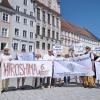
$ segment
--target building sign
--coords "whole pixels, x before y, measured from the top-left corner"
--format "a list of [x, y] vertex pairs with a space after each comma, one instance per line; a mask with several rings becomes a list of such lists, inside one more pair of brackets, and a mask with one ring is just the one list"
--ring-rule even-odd
[[100, 46], [96, 47], [92, 50], [95, 51], [96, 53], [100, 53]]
[[61, 54], [62, 50], [63, 50], [63, 46], [59, 44], [55, 44], [53, 47], [53, 53], [56, 54]]
[[83, 54], [84, 52], [84, 45], [82, 43], [78, 43], [74, 45], [74, 50], [75, 54]]

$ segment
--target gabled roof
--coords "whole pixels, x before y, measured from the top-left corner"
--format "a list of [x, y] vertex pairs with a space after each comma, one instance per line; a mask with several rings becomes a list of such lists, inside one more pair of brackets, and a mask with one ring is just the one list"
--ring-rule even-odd
[[2, 6], [13, 10], [12, 6], [10, 5], [8, 0], [2, 0], [2, 3], [1, 1], [0, 6]]
[[92, 34], [94, 33], [92, 33], [86, 29], [79, 27], [69, 22], [67, 22], [63, 20], [61, 20], [61, 29], [65, 30], [69, 32], [70, 32], [81, 35], [86, 36], [90, 38], [96, 40], [100, 40], [94, 35]]
[[[46, 9], [54, 13], [55, 15], [60, 16], [60, 13], [59, 13], [45, 5], [45, 4], [42, 3], [37, 0], [34, 2], [38, 3], [36, 4], [44, 8], [45, 9]], [[33, 1], [34, 1], [35, 0], [33, 0]]]
[[5, 12], [9, 12], [9, 14], [14, 14], [15, 12], [15, 11], [11, 5], [10, 4], [8, 0], [2, 0], [0, 4], [0, 10]]

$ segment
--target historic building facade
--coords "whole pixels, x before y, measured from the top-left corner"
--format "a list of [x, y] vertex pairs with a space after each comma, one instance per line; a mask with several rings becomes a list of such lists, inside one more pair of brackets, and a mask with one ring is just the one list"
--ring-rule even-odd
[[14, 9], [10, 6], [9, 2], [4, 2], [6, 1], [1, 2], [1, 0], [0, 1], [0, 52], [3, 50], [6, 45], [10, 47], [12, 47], [11, 41], [12, 39], [11, 40], [12, 32], [12, 17], [14, 14]]
[[12, 41], [13, 51], [21, 51], [22, 48], [25, 48], [27, 52], [34, 52], [35, 48], [35, 38], [36, 26], [35, 13], [34, 8], [34, 4], [33, 0], [9, 0], [9, 2], [15, 11], [15, 15], [13, 15], [12, 20]]
[[25, 48], [27, 52], [32, 52], [44, 54], [47, 53], [48, 50], [52, 50], [54, 44], [61, 44], [63, 47], [63, 53], [67, 53], [68, 54], [69, 49], [73, 47], [73, 45], [80, 43], [81, 43], [85, 46], [95, 47], [99, 45], [100, 45], [100, 42], [98, 42], [98, 39], [90, 32], [86, 29], [83, 29], [63, 20], [60, 19], [60, 0], [0, 0], [0, 52], [7, 44], [14, 54], [16, 54], [16, 52], [21, 51], [22, 48]]
[[[6, 17], [8, 18], [9, 15], [9, 19], [6, 19], [7, 20], [6, 23], [3, 21], [3, 17], [4, 16], [0, 16], [0, 24], [0, 28], [4, 27], [1, 25], [3, 25], [2, 23], [7, 24], [9, 27], [9, 29], [7, 30], [6, 29], [4, 30], [6, 35], [7, 32], [7, 34], [5, 41], [6, 41], [10, 43], [9, 47], [11, 48], [12, 52], [16, 52], [21, 51], [22, 48], [25, 48], [27, 52], [43, 53], [41, 54], [43, 54], [47, 52], [47, 51], [52, 49], [53, 44], [58, 43], [60, 43], [60, 33], [61, 29], [60, 16], [60, 7], [59, 0], [0, 0], [0, 6], [1, 4], [3, 8], [1, 9], [0, 15], [2, 15], [4, 12], [4, 10], [1, 10], [5, 7], [7, 8], [5, 9], [10, 9], [10, 11], [6, 13]], [[2, 29], [0, 29], [0, 34], [5, 34], [1, 32], [3, 31], [2, 30]], [[1, 44], [1, 48], [2, 50], [4, 46], [2, 47], [3, 44]], [[2, 38], [3, 39], [4, 38], [3, 36], [0, 40], [3, 42]], [[10, 36], [8, 38], [8, 33], [9, 33]], [[5, 24], [4, 26], [6, 26]]]
[[[36, 24], [35, 15], [34, 4], [33, 0], [19, 0], [21, 1], [17, 0], [1, 0], [0, 6], [1, 4], [2, 8], [1, 13], [0, 15], [4, 14], [2, 15], [4, 16], [0, 16], [1, 17], [1, 21], [0, 24], [2, 24], [2, 25], [0, 25], [2, 28], [3, 26], [4, 25], [2, 23], [6, 24], [4, 26], [6, 27], [8, 24], [8, 28], [1, 29], [1, 34], [5, 34], [6, 35], [7, 33], [6, 40], [9, 44], [10, 42], [9, 48], [11, 48], [12, 52], [16, 52], [14, 54], [19, 51], [21, 51], [22, 48], [25, 48], [27, 52], [34, 52], [35, 50], [35, 40]], [[6, 9], [10, 10], [11, 11], [6, 11]], [[4, 11], [5, 9], [6, 13]], [[13, 11], [13, 16], [12, 14]], [[7, 39], [10, 38], [9, 40]], [[2, 43], [1, 46], [2, 47]], [[0, 48], [2, 49], [4, 48]]]
[[[89, 31], [86, 29], [81, 28], [75, 25], [70, 23], [63, 20], [61, 22], [61, 46], [62, 44], [64, 48], [63, 52], [68, 54], [69, 53], [69, 49], [73, 48], [71, 49], [73, 49], [74, 45], [76, 45], [80, 43], [81, 44], [85, 47], [88, 46], [92, 48], [92, 50], [94, 46], [95, 47], [100, 46], [100, 40], [96, 37]], [[84, 51], [83, 52], [84, 54]]]
[[45, 53], [49, 50], [53, 50], [52, 49], [53, 44], [58, 43], [60, 43], [60, 33], [61, 29], [60, 16], [60, 6], [58, 0], [35, 0], [36, 16], [36, 27], [35, 42], [36, 45], [35, 49], [36, 53], [40, 53], [44, 54]]

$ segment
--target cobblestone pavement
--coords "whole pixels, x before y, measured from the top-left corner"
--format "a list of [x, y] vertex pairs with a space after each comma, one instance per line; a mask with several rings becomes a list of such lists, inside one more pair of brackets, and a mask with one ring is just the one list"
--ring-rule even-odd
[[[0, 95], [0, 100], [100, 100], [100, 88], [91, 88], [93, 89], [86, 88], [75, 86], [70, 86], [68, 87], [58, 87], [52, 88], [54, 87], [50, 88], [37, 89], [23, 90], [18, 90], [5, 92]], [[12, 86], [14, 86], [16, 81], [14, 79], [13, 82]], [[29, 79], [30, 81], [32, 80], [30, 79]], [[12, 83], [12, 80], [11, 81]]]

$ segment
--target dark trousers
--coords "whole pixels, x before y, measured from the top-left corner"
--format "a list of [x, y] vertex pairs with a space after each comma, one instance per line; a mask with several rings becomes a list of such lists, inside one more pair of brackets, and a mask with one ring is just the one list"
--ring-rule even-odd
[[35, 78], [35, 87], [37, 87], [37, 78]]
[[67, 83], [68, 82], [69, 84], [70, 80], [70, 76], [67, 76], [67, 79], [65, 75], [64, 79], [64, 83]]

